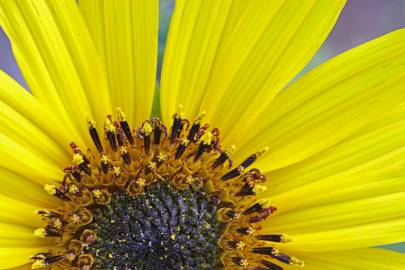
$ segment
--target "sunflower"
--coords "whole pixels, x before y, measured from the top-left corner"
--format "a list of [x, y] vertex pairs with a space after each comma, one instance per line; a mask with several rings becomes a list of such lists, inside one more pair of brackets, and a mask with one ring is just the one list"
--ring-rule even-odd
[[[160, 98], [154, 99], [157, 60], [158, 0], [80, 0], [0, 0], [0, 24], [10, 39], [16, 59], [32, 94], [26, 91], [4, 72], [0, 72], [0, 175], [0, 269], [162, 269], [185, 270], [216, 269], [276, 270], [289, 269], [404, 269], [405, 256], [399, 253], [373, 247], [405, 241], [405, 106], [405, 32], [401, 30], [390, 33], [348, 51], [314, 69], [296, 81], [290, 82], [313, 56], [333, 27], [345, 2], [338, 0], [250, 0], [177, 0], [170, 27], [159, 90]], [[160, 100], [160, 118], [151, 115], [153, 100]]]

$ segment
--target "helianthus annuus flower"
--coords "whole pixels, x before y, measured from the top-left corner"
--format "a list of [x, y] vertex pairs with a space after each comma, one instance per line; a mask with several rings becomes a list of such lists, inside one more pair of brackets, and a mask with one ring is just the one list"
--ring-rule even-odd
[[344, 53], [314, 69], [295, 82], [289, 83], [311, 58], [330, 32], [345, 1], [315, 0], [296, 1], [246, 0], [177, 0], [166, 46], [160, 89], [161, 119], [151, 116], [157, 57], [158, 0], [99, 1], [1, 0], [0, 5], [0, 24], [10, 38], [15, 56], [32, 94], [27, 92], [4, 72], [0, 72], [0, 174], [0, 269], [46, 268], [51, 269], [246, 269], [250, 270], [307, 269], [403, 269], [405, 258], [402, 254], [372, 247], [405, 241], [405, 111], [405, 32], [401, 30], [383, 36]]

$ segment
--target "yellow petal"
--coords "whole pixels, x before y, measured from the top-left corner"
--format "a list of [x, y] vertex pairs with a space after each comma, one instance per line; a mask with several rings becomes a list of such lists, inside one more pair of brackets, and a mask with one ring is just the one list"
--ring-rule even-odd
[[8, 269], [10, 270], [32, 270], [32, 264], [30, 263], [26, 264], [24, 264], [24, 265], [13, 268]]
[[18, 0], [5, 0], [0, 2], [0, 24], [4, 29], [11, 41], [12, 47], [19, 66], [29, 87], [35, 96], [44, 104], [52, 108], [53, 113], [72, 130], [77, 129], [83, 138], [89, 138], [86, 123], [86, 117], [89, 116], [98, 121], [101, 128], [106, 112], [111, 111], [109, 96], [105, 74], [93, 43], [75, 1], [52, 1], [34, 0], [30, 1]]
[[[227, 0], [223, 1], [188, 1], [183, 0], [176, 1], [174, 11], [171, 20], [169, 32], [165, 49], [160, 86], [160, 94], [161, 112], [163, 120], [168, 122], [178, 105], [184, 103], [184, 108], [189, 116], [194, 117], [193, 112], [199, 109], [198, 103], [202, 98], [202, 92], [210, 71], [218, 45], [221, 39], [221, 33], [226, 23], [226, 18], [231, 10], [231, 1]], [[238, 9], [234, 9], [234, 12], [242, 12]], [[235, 18], [233, 24], [237, 23]], [[235, 1], [236, 6], [239, 2]]]
[[53, 244], [54, 240], [50, 238], [48, 239], [41, 239], [35, 236], [33, 232], [34, 230], [32, 227], [14, 224], [8, 223], [0, 222], [0, 247], [4, 248], [33, 247], [48, 246]]
[[[14, 114], [18, 113], [22, 117], [30, 121], [32, 125], [41, 130], [45, 133], [61, 147], [65, 149], [67, 153], [71, 153], [68, 143], [74, 141], [80, 145], [84, 145], [78, 134], [73, 130], [67, 128], [66, 124], [55, 117], [52, 111], [53, 108], [47, 108], [39, 102], [28, 92], [9, 76], [0, 70], [0, 101], [12, 109]], [[21, 123], [15, 123], [15, 127], [11, 132], [22, 133], [25, 131], [19, 131], [19, 128], [23, 128]], [[9, 112], [3, 112], [6, 114]]]
[[31, 239], [8, 239], [0, 238], [0, 247], [9, 248], [30, 247], [34, 248], [37, 247], [41, 247], [42, 251], [46, 251], [50, 248], [45, 247], [54, 245], [54, 239], [48, 238], [50, 239], [44, 238], [46, 239], [40, 238], [40, 239], [33, 234], [33, 229], [31, 229], [31, 233], [32, 237]]
[[24, 203], [6, 196], [0, 194], [0, 222], [8, 223], [12, 223], [24, 225], [34, 228], [43, 227], [43, 222], [39, 216], [35, 214], [36, 210], [42, 209], [42, 207], [37, 205], [29, 204]]
[[405, 167], [401, 166], [394, 166], [378, 171], [371, 171], [367, 170], [351, 174], [339, 174], [330, 176], [326, 176], [307, 184], [299, 185], [292, 189], [276, 194], [272, 194], [272, 190], [277, 190], [277, 187], [273, 186], [268, 187], [269, 191], [263, 192], [260, 196], [266, 197], [270, 198], [273, 203], [279, 206], [279, 212], [283, 213], [316, 206], [329, 205], [353, 200], [366, 199], [396, 193], [405, 190]]
[[33, 181], [43, 185], [44, 183], [60, 180], [63, 178], [63, 173], [62, 168], [56, 165], [47, 158], [39, 156], [28, 149], [22, 146], [4, 134], [0, 132], [0, 166], [23, 175]]
[[27, 178], [15, 172], [9, 170], [3, 167], [0, 167], [0, 194], [7, 196], [14, 199], [28, 204], [39, 205], [43, 207], [49, 207], [56, 206], [60, 202], [55, 198], [50, 196], [44, 191], [43, 186], [38, 184]]
[[[341, 252], [309, 253], [302, 253], [295, 255], [305, 262], [305, 269], [312, 270], [367, 270], [371, 269], [388, 270], [398, 270], [403, 269], [405, 262], [405, 254], [397, 252], [374, 248], [364, 249], [352, 250]], [[285, 269], [298, 269], [295, 267], [289, 266]]]
[[[359, 177], [353, 174], [364, 173], [374, 170], [382, 170], [386, 167], [402, 164], [405, 160], [405, 110], [394, 112], [375, 122], [365, 127], [338, 144], [299, 163], [270, 173], [269, 189], [273, 194], [278, 194], [292, 192], [300, 187], [310, 192], [306, 185], [313, 183], [312, 188], [316, 186], [318, 181], [325, 180], [320, 184], [328, 190], [340, 187], [340, 182], [355, 186], [357, 181], [364, 182], [363, 178], [368, 176], [361, 176]], [[379, 177], [370, 176], [373, 182], [379, 181]], [[390, 175], [386, 179], [390, 180]], [[305, 194], [304, 190], [300, 191]]]
[[289, 0], [285, 1], [274, 0], [240, 1], [214, 1], [177, 1], [170, 28], [164, 59], [161, 84], [161, 105], [163, 120], [168, 121], [178, 104], [182, 104], [187, 115], [193, 118], [202, 110], [207, 110], [208, 120], [227, 134], [238, 119], [249, 119], [266, 107], [274, 96], [299, 72], [316, 52], [332, 28], [345, 1], [308, 0], [304, 1]]
[[373, 246], [403, 242], [405, 241], [405, 237], [403, 233], [405, 229], [405, 218], [398, 218], [400, 219], [395, 219], [349, 227], [345, 227], [334, 230], [297, 234], [292, 234], [291, 237], [293, 241], [284, 245], [282, 249], [306, 252], [321, 252], [362, 248]]
[[29, 263], [32, 256], [40, 252], [44, 252], [44, 247], [38, 247], [36, 248], [28, 247], [8, 248], [10, 247], [3, 248], [5, 247], [0, 247], [0, 269], [8, 269], [16, 267], [16, 269], [20, 269], [19, 267], [23, 267], [22, 269], [26, 269], [24, 265]]
[[31, 150], [35, 155], [45, 157], [57, 164], [62, 166], [68, 164], [70, 158], [68, 154], [62, 146], [58, 144], [44, 132], [33, 124], [30, 119], [26, 118], [0, 100], [0, 131], [24, 147]]
[[32, 228], [24, 226], [7, 223], [0, 222], [0, 238], [13, 239], [29, 239], [33, 238], [33, 235]]
[[[380, 196], [374, 196], [366, 199], [352, 200], [342, 202], [314, 207], [304, 208], [285, 213], [282, 212], [282, 205], [280, 205], [280, 214], [275, 215], [263, 224], [264, 231], [271, 233], [281, 232], [290, 235], [294, 243], [288, 244], [288, 248], [306, 251], [315, 251], [319, 252], [329, 250], [353, 249], [401, 242], [405, 240], [403, 231], [405, 224], [405, 192], [399, 192]], [[295, 200], [300, 200], [298, 196]]]
[[237, 153], [245, 155], [256, 149], [266, 145], [271, 147], [270, 153], [261, 159], [257, 165], [265, 170], [270, 171], [298, 162], [340, 142], [367, 124], [374, 121], [394, 108], [405, 100], [405, 30], [399, 30], [376, 39], [351, 50], [329, 61], [308, 73], [277, 96], [270, 106], [257, 118], [247, 123], [245, 127], [234, 133], [236, 142], [246, 140], [246, 145]]
[[134, 125], [138, 125], [150, 116], [155, 85], [158, 45], [158, 19], [159, 9], [157, 0], [127, 0], [117, 1], [109, 0], [105, 1], [97, 0], [80, 0], [79, 5], [90, 32], [106, 68], [111, 98], [113, 107], [121, 107], [128, 116], [128, 121]]
[[307, 252], [359, 248], [400, 242], [405, 240], [403, 233], [405, 222], [405, 175], [405, 166], [395, 166], [379, 171], [365, 172], [337, 175], [320, 179], [311, 183], [267, 198], [278, 207], [278, 211], [264, 225], [265, 231], [273, 233], [288, 233], [293, 239], [293, 243], [288, 244], [288, 248]]
[[269, 193], [262, 195], [267, 196], [272, 193], [271, 201], [279, 207], [279, 215], [269, 222], [270, 230], [286, 230], [286, 233], [296, 233], [293, 248], [306, 251], [333, 249], [359, 248], [403, 241], [404, 219], [403, 198], [404, 194], [400, 193], [405, 187], [405, 168], [403, 164], [405, 157], [405, 140], [404, 135], [405, 111], [398, 110], [360, 130], [341, 143], [302, 162], [270, 173]]
[[[0, 98], [0, 133], [15, 143], [24, 148], [37, 158], [41, 158], [54, 166], [58, 166], [61, 168], [69, 162], [69, 156], [64, 147], [60, 145], [45, 131], [41, 127], [36, 125], [35, 121], [35, 117], [28, 117], [22, 114], [6, 103], [8, 100], [4, 103]], [[0, 77], [0, 88], [4, 88], [5, 92], [14, 90], [19, 91], [24, 91], [16, 87], [12, 87], [14, 82], [9, 83], [11, 79], [4, 75], [3, 77]], [[0, 164], [6, 164], [9, 162], [17, 164], [25, 157], [23, 156], [16, 156], [11, 160], [5, 160], [14, 153], [6, 153], [0, 158], [3, 159]], [[6, 179], [3, 178], [0, 185], [5, 184]], [[30, 112], [33, 116], [39, 112]], [[6, 151], [14, 151], [8, 147]], [[25, 103], [22, 99], [19, 103]], [[6, 149], [1, 149], [0, 152], [1, 153]], [[8, 86], [12, 86], [9, 89]]]

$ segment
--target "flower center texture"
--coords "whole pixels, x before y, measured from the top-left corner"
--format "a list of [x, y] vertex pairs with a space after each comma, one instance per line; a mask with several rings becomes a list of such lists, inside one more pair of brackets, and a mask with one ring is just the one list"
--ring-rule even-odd
[[130, 196], [124, 192], [120, 191], [113, 193], [111, 203], [107, 206], [95, 209], [93, 224], [91, 228], [97, 236], [97, 240], [89, 247], [88, 252], [96, 255], [94, 264], [96, 269], [128, 269], [136, 265], [136, 269], [214, 269], [220, 264], [219, 259], [220, 250], [217, 243], [221, 235], [222, 225], [216, 218], [217, 205], [201, 191], [188, 188], [183, 190], [179, 190], [159, 181], [145, 188], [144, 193], [136, 197]]
[[36, 229], [34, 234], [39, 237], [52, 239], [52, 248], [32, 256], [33, 268], [41, 268], [87, 270], [94, 269], [139, 270], [169, 269], [180, 270], [221, 269], [281, 270], [283, 264], [303, 265], [302, 261], [279, 251], [279, 247], [291, 239], [287, 236], [278, 232], [271, 234], [262, 232], [262, 225], [277, 209], [267, 200], [259, 199], [257, 195], [266, 189], [267, 176], [258, 169], [250, 167], [268, 148], [252, 154], [234, 168], [231, 157], [235, 149], [233, 145], [221, 147], [219, 128], [210, 129], [203, 121], [204, 112], [191, 123], [185, 116], [180, 105], [179, 110], [174, 114], [172, 124], [169, 129], [157, 118], [145, 121], [136, 129], [131, 129], [123, 112], [118, 108], [116, 120], [109, 114], [104, 124], [104, 136], [100, 137], [94, 121], [88, 120], [89, 134], [94, 144], [94, 149], [80, 147], [72, 142], [73, 161], [71, 165], [63, 169], [65, 175], [59, 184], [49, 184], [44, 187], [49, 194], [60, 199], [61, 203], [57, 209], [44, 209], [36, 212], [43, 217], [45, 227]]

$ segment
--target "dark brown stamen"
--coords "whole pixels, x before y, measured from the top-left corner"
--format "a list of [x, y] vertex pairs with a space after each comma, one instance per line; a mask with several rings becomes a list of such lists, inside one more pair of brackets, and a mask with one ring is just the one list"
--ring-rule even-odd
[[189, 143], [189, 140], [185, 139], [183, 140], [182, 140], [178, 147], [176, 151], [175, 158], [176, 160], [180, 158], [186, 149]]
[[201, 159], [202, 155], [211, 148], [211, 145], [202, 143], [198, 146], [198, 148], [194, 156], [194, 160], [192, 161], [196, 162]]
[[154, 130], [154, 143], [155, 145], [159, 145], [160, 144], [162, 131], [159, 127], [155, 127]]
[[274, 234], [276, 235], [261, 235], [257, 236], [257, 239], [266, 241], [275, 242], [282, 242], [283, 240], [283, 235], [279, 234]]
[[268, 268], [264, 268], [267, 270], [283, 270], [283, 268], [269, 261], [265, 260], [261, 260], [261, 263]]
[[125, 142], [125, 139], [126, 137], [122, 129], [121, 128], [120, 123], [119, 125], [118, 121], [114, 121], [114, 124], [116, 132], [116, 137], [118, 145], [119, 146], [121, 147], [124, 146]]
[[119, 124], [131, 146], [133, 146], [135, 143], [134, 139], [132, 135], [131, 129], [126, 119], [126, 115], [124, 113], [121, 108], [117, 108], [117, 111]]
[[175, 117], [173, 121], [173, 123], [170, 138], [170, 145], [173, 145], [175, 140], [179, 137], [181, 132], [183, 128], [183, 123], [180, 117]]
[[103, 147], [100, 140], [99, 135], [96, 128], [95, 127], [94, 122], [93, 122], [89, 120], [89, 131], [91, 138], [97, 149], [101, 154], [103, 151]]
[[243, 212], [244, 215], [248, 215], [256, 212], [260, 212], [264, 210], [264, 208], [261, 203], [255, 203], [255, 204], [251, 206]]
[[251, 250], [252, 254], [253, 253], [265, 255], [273, 255], [278, 253], [278, 249], [277, 249], [273, 247], [256, 247]]

